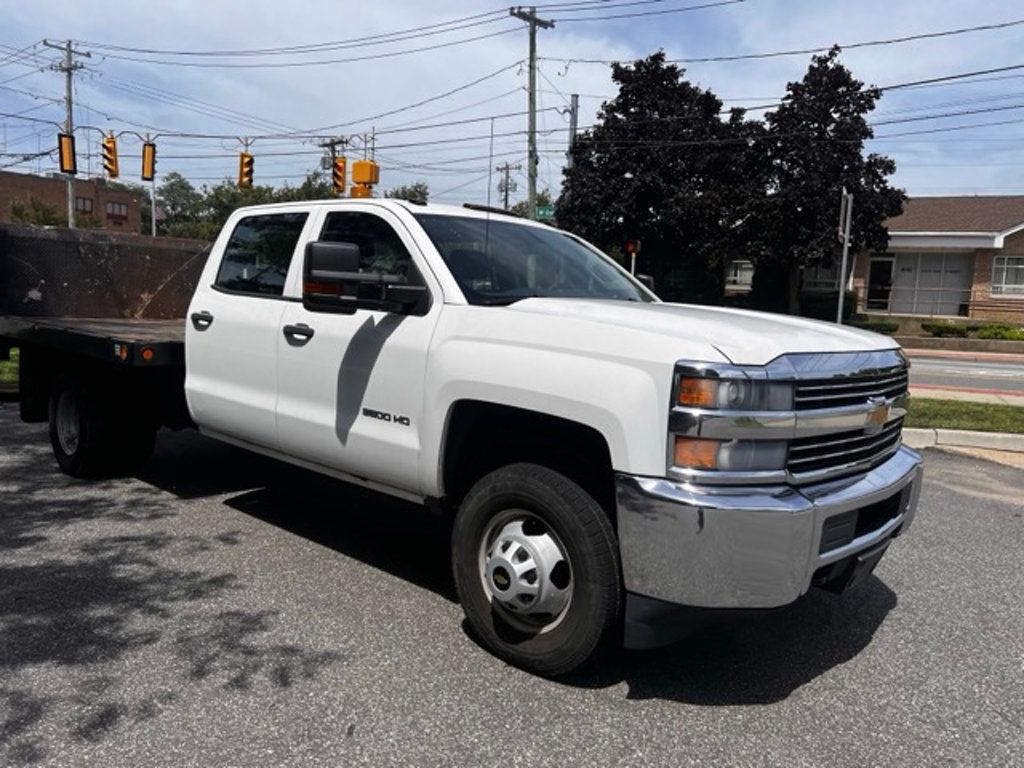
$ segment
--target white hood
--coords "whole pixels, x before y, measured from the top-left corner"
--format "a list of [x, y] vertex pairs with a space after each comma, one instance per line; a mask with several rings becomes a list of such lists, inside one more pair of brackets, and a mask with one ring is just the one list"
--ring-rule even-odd
[[572, 318], [660, 334], [670, 338], [704, 342], [714, 347], [734, 364], [763, 365], [785, 353], [866, 351], [896, 348], [897, 344], [888, 337], [836, 324], [777, 314], [724, 308], [665, 303], [640, 303], [579, 299], [532, 298], [515, 302], [507, 309], [522, 312]]

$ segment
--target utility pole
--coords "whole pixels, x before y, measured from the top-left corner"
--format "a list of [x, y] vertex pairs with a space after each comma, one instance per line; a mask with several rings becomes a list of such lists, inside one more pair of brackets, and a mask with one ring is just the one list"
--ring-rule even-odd
[[853, 194], [848, 192], [844, 186], [842, 190], [838, 230], [838, 238], [843, 247], [842, 251], [841, 266], [839, 277], [839, 288], [836, 323], [841, 325], [842, 321], [847, 279], [846, 278], [852, 218]]
[[536, 14], [536, 6], [531, 6], [527, 9], [520, 6], [509, 9], [510, 15], [527, 23], [529, 31], [529, 67], [528, 90], [528, 213], [529, 219], [536, 219], [537, 178], [538, 158], [536, 139], [536, 36], [537, 28], [549, 29], [555, 26], [553, 21], [540, 19]]
[[[65, 100], [66, 108], [65, 133], [73, 136], [73, 72], [85, 66], [73, 60], [74, 55], [90, 57], [90, 53], [73, 49], [71, 40], [67, 40], [64, 44], [58, 44], [44, 39], [43, 44], [47, 47], [63, 51], [64, 55], [63, 61], [55, 64], [50, 68], [65, 73]], [[73, 178], [68, 174], [66, 181], [68, 224], [69, 228], [75, 228], [75, 199]]]
[[509, 198], [510, 192], [515, 190], [516, 186], [515, 182], [510, 179], [510, 172], [521, 170], [521, 165], [517, 164], [513, 166], [507, 162], [496, 167], [497, 171], [503, 174], [503, 178], [499, 182], [498, 187], [499, 191], [503, 193], [504, 206], [504, 210], [509, 210]]
[[566, 155], [566, 169], [572, 169], [574, 162], [574, 151], [576, 135], [578, 126], [579, 94], [570, 94], [570, 109], [569, 113], [570, 117], [568, 149]]

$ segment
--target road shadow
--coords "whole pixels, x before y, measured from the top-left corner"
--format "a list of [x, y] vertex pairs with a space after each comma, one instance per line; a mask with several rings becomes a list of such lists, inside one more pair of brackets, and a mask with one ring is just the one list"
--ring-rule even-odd
[[[311, 680], [346, 658], [336, 650], [306, 647], [273, 609], [238, 610], [248, 586], [217, 554], [223, 549], [244, 545], [244, 535], [226, 526], [196, 534], [179, 518], [189, 507], [151, 482], [117, 477], [89, 484], [58, 473], [42, 426], [18, 423], [16, 410], [0, 407], [0, 765], [29, 765], [54, 758], [58, 742], [93, 743], [122, 736], [128, 726], [145, 722], [201, 691], [228, 696], [242, 690], [287, 688]], [[234, 484], [212, 482], [222, 475], [213, 472], [184, 480], [187, 495]], [[164, 448], [150, 472], [188, 474], [189, 470]], [[229, 462], [250, 460], [230, 451], [201, 457], [201, 461], [227, 454]], [[158, 677], [143, 671], [146, 664], [166, 671]], [[48, 670], [59, 670], [60, 685], [55, 685]]]
[[449, 547], [451, 525], [447, 520], [427, 512], [422, 505], [413, 504], [295, 467], [280, 464], [266, 486], [228, 499], [224, 502], [233, 509], [328, 548], [432, 592], [452, 602], [457, 601], [451, 574]]
[[861, 586], [841, 596], [814, 589], [790, 606], [761, 612], [741, 614], [720, 620], [673, 645], [650, 651], [623, 651], [609, 659], [595, 671], [562, 680], [565, 685], [589, 688], [601, 688], [626, 682], [629, 699], [660, 699], [702, 706], [764, 705], [782, 701], [803, 685], [856, 657], [869, 645], [876, 631], [897, 603], [896, 594], [881, 580], [872, 575]]

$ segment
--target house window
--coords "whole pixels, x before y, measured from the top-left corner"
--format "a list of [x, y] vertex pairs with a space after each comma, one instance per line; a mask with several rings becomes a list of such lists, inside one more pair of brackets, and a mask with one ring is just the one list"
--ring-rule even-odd
[[726, 270], [726, 292], [731, 293], [740, 293], [749, 291], [751, 289], [754, 270], [754, 266], [752, 262], [748, 260], [738, 259], [728, 262]]
[[838, 289], [839, 279], [839, 269], [837, 265], [826, 266], [822, 265], [817, 265], [804, 268], [804, 274], [803, 289], [810, 292], [817, 291], [834, 291]]
[[996, 256], [994, 260], [992, 284], [992, 295], [1024, 295], [1024, 256]]
[[128, 207], [126, 203], [108, 202], [106, 204], [106, 214], [108, 218], [115, 219], [123, 219], [127, 218], [128, 212]]
[[93, 206], [94, 202], [92, 198], [82, 197], [75, 197], [75, 211], [80, 213], [89, 214], [93, 213]]

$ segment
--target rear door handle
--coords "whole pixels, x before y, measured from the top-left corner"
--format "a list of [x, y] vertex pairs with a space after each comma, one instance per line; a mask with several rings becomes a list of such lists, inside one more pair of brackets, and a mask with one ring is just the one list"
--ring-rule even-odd
[[193, 325], [196, 330], [203, 331], [210, 327], [214, 319], [213, 315], [207, 311], [193, 312], [190, 317]]
[[283, 328], [283, 332], [286, 338], [299, 345], [305, 344], [313, 337], [315, 332], [313, 328], [305, 324], [301, 323], [300, 324], [286, 325]]

